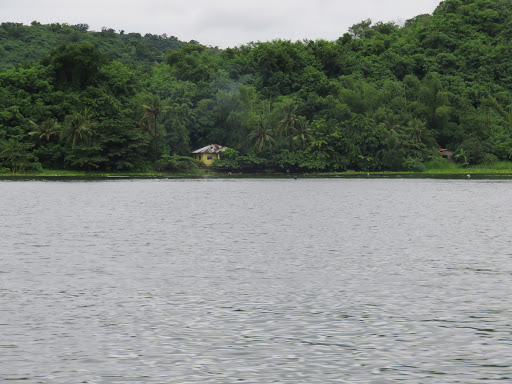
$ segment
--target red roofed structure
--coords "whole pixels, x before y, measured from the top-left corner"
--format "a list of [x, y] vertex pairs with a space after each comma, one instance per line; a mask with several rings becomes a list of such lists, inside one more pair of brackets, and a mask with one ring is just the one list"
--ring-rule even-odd
[[212, 165], [213, 161], [220, 158], [220, 153], [226, 150], [227, 147], [216, 144], [212, 144], [196, 150], [192, 152], [193, 156], [196, 161], [202, 162], [206, 165]]
[[451, 161], [453, 156], [453, 152], [443, 148], [442, 148], [437, 151], [441, 154], [441, 156], [444, 158], [450, 161]]

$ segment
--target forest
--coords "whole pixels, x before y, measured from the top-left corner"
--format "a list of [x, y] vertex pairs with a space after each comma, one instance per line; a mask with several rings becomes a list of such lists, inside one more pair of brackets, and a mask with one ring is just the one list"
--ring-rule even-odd
[[169, 171], [196, 167], [190, 151], [214, 143], [229, 147], [222, 158], [214, 163], [215, 168], [228, 170], [329, 172], [424, 171], [426, 166], [446, 162], [438, 153], [441, 148], [453, 151], [452, 159], [461, 166], [510, 162], [512, 158], [512, 8], [509, 0], [445, 0], [431, 14], [420, 15], [403, 23], [362, 21], [345, 31], [334, 41], [321, 40], [253, 42], [227, 49], [205, 46], [196, 41], [184, 42], [173, 36], [130, 33], [104, 28], [100, 32], [89, 31], [89, 25], [1, 23], [0, 28], [0, 173], [38, 172], [44, 169], [123, 172], [154, 170]]

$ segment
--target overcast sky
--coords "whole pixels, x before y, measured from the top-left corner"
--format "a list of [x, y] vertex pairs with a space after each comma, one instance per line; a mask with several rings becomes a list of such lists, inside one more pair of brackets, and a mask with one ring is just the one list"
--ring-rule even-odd
[[250, 0], [50, 0], [0, 0], [0, 22], [18, 22], [29, 24], [35, 20], [45, 24], [55, 22], [73, 24], [83, 23], [89, 25], [91, 30], [100, 30], [104, 26], [118, 31], [173, 35], [184, 41], [196, 40], [203, 44], [224, 48], [231, 47], [254, 41], [266, 41], [278, 38], [295, 40], [310, 39], [321, 39], [333, 40], [343, 35], [351, 25], [369, 18], [375, 21], [395, 21], [402, 22], [419, 14], [432, 13], [441, 0]]

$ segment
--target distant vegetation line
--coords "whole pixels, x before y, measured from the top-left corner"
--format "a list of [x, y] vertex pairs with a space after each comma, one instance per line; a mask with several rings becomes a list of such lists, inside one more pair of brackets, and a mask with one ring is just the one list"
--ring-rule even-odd
[[133, 64], [150, 66], [155, 62], [160, 62], [165, 55], [172, 51], [180, 48], [186, 44], [200, 44], [196, 41], [183, 42], [174, 36], [148, 34], [117, 32], [112, 29], [104, 27], [100, 32], [90, 31], [88, 24], [81, 24], [71, 25], [63, 23], [43, 24], [35, 21], [29, 26], [19, 23], [2, 23], [0, 30], [0, 68], [12, 68], [17, 65], [38, 61], [50, 54], [51, 50], [60, 45], [82, 42], [89, 42], [105, 55], [108, 60], [118, 60], [126, 64]]
[[101, 32], [90, 32], [87, 25], [1, 23], [0, 28], [0, 172], [36, 171], [43, 168], [94, 171], [141, 171], [192, 168], [196, 165], [189, 155], [192, 149], [215, 143], [231, 148], [213, 165], [230, 170], [359, 171], [422, 171], [436, 163], [443, 170], [448, 162], [437, 153], [441, 147], [453, 152], [452, 159], [461, 166], [504, 164], [512, 159], [512, 8], [508, 0], [446, 0], [430, 15], [420, 15], [405, 22], [403, 26], [366, 20], [353, 26], [336, 41], [310, 40], [294, 42], [283, 40], [248, 44], [223, 50], [202, 45], [194, 41], [186, 43], [172, 36], [116, 32], [105, 27]]

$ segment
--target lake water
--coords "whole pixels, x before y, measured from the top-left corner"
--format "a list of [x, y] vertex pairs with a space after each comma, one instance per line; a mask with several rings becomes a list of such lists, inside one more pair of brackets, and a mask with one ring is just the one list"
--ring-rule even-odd
[[0, 181], [0, 382], [60, 384], [81, 383], [169, 383], [177, 384], [286, 383], [317, 384], [334, 383], [500, 383], [512, 381], [512, 181], [484, 180], [323, 179], [204, 179], [196, 180], [111, 180], [80, 182]]

